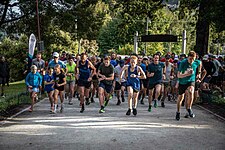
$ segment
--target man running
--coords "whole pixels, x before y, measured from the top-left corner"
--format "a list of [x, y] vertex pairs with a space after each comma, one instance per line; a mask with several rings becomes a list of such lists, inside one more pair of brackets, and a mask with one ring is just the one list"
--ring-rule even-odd
[[147, 76], [149, 77], [149, 94], [148, 98], [149, 102], [149, 106], [148, 111], [151, 112], [152, 104], [153, 92], [155, 92], [154, 101], [154, 106], [155, 108], [158, 107], [158, 99], [161, 91], [162, 83], [163, 78], [165, 78], [165, 67], [164, 63], [160, 62], [159, 61], [160, 55], [157, 53], [153, 55], [153, 62], [150, 64], [148, 66]]
[[30, 112], [34, 111], [33, 110], [33, 105], [34, 105], [37, 94], [38, 93], [40, 88], [41, 88], [42, 82], [42, 77], [39, 73], [38, 71], [37, 73], [37, 67], [34, 65], [31, 66], [31, 71], [26, 77], [25, 82], [28, 88], [28, 90], [30, 93], [30, 97], [32, 101], [31, 105], [29, 109]]
[[[93, 76], [96, 72], [96, 70], [92, 63], [87, 59], [87, 55], [86, 53], [82, 53], [81, 56], [81, 61], [80, 59], [77, 63], [76, 70], [76, 77], [78, 81], [78, 90], [80, 97], [80, 104], [81, 108], [80, 113], [83, 113], [85, 109], [84, 104], [84, 96], [86, 99], [86, 105], [88, 105], [90, 104], [89, 99], [89, 93], [91, 85], [91, 81]], [[92, 68], [92, 72], [91, 70]]]
[[66, 75], [66, 82], [67, 80], [66, 89], [66, 93], [69, 98], [69, 105], [70, 105], [74, 104], [72, 102], [72, 98], [74, 93], [75, 81], [75, 70], [76, 64], [74, 62], [72, 55], [69, 55], [67, 65], [66, 63], [67, 72], [65, 73]]
[[[185, 92], [187, 89], [187, 107], [186, 105], [187, 111], [188, 113], [191, 118], [195, 117], [195, 115], [192, 110], [191, 108], [192, 106], [194, 95], [195, 82], [196, 78], [199, 79], [200, 77], [199, 78], [201, 71], [201, 62], [200, 60], [196, 60], [196, 54], [194, 51], [190, 51], [188, 55], [188, 58], [180, 62], [179, 67], [178, 73], [179, 85], [179, 93], [177, 103], [177, 105], [176, 120], [180, 121], [180, 109], [182, 102], [184, 98]], [[197, 70], [198, 67], [198, 72], [196, 72]]]
[[[99, 90], [98, 88], [99, 96], [100, 107], [99, 113], [104, 113], [105, 111], [104, 109], [107, 105], [109, 101], [109, 95], [111, 92], [113, 84], [114, 76], [114, 68], [110, 63], [110, 59], [107, 55], [104, 59], [103, 63], [99, 66], [98, 72], [99, 80]], [[105, 100], [105, 105], [104, 103]]]
[[144, 72], [140, 66], [137, 66], [137, 62], [138, 60], [137, 56], [131, 56], [130, 61], [130, 65], [128, 65], [124, 66], [120, 75], [120, 80], [122, 80], [123, 75], [126, 70], [127, 74], [127, 82], [128, 100], [128, 112], [127, 110], [126, 115], [130, 115], [131, 114], [131, 110], [133, 111], [133, 115], [137, 116], [137, 109], [138, 95], [140, 90], [141, 82], [140, 84], [140, 79], [146, 79], [146, 76]]

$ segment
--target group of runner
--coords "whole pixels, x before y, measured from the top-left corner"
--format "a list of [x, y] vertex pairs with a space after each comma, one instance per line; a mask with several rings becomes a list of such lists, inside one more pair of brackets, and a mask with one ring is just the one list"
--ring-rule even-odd
[[[80, 113], [85, 112], [85, 106], [95, 102], [94, 100], [94, 96], [98, 97], [100, 106], [99, 113], [104, 113], [109, 101], [115, 92], [117, 99], [117, 106], [126, 101], [125, 94], [127, 92], [128, 109], [125, 115], [137, 115], [137, 106], [138, 102], [143, 105], [147, 94], [148, 98], [148, 111], [151, 112], [153, 107], [158, 107], [158, 102], [161, 101], [161, 106], [165, 108], [165, 99], [172, 100], [177, 100], [176, 120], [180, 120], [180, 107], [184, 98], [187, 112], [186, 117], [195, 117], [192, 108], [192, 104], [195, 97], [195, 91], [197, 91], [196, 83], [206, 82], [209, 74], [204, 67], [194, 51], [190, 51], [187, 56], [183, 54], [178, 57], [177, 55], [168, 53], [164, 58], [159, 52], [153, 55], [153, 57], [144, 57], [134, 54], [123, 59], [115, 53], [113, 53], [109, 56], [105, 56], [102, 58], [95, 56], [87, 57], [89, 56], [85, 53], [76, 56], [64, 53], [63, 51], [61, 58], [57, 52], [53, 52], [52, 59], [47, 63], [41, 59], [41, 53], [38, 53], [32, 63], [31, 72], [26, 77], [26, 83], [32, 100], [32, 104], [29, 111], [33, 112], [33, 105], [40, 89], [44, 86], [44, 89], [48, 94], [49, 99], [51, 106], [50, 112], [57, 113], [58, 101], [58, 96], [61, 102], [60, 112], [63, 112], [64, 108], [64, 99], [68, 97], [68, 103], [72, 106], [72, 98], [77, 95], [80, 102]], [[206, 56], [202, 57], [204, 61]]]

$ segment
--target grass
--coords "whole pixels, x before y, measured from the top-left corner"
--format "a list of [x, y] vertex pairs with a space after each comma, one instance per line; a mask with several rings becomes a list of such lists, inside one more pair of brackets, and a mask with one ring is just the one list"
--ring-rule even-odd
[[6, 97], [4, 98], [0, 97], [0, 111], [4, 111], [9, 108], [13, 106], [19, 105], [25, 103], [30, 103], [30, 101], [29, 97], [26, 93], [26, 88], [25, 81], [23, 80], [21, 81], [10, 83], [10, 85], [9, 86], [5, 86], [5, 93]]

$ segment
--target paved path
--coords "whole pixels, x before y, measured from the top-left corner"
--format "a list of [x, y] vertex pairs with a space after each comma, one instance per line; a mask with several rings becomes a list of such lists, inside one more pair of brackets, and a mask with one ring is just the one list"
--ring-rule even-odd
[[[83, 114], [79, 113], [80, 108], [78, 107], [79, 103], [76, 98], [74, 101], [74, 105], [65, 104], [65, 110], [63, 114], [59, 113], [55, 115], [49, 113], [49, 104], [47, 98], [34, 106], [34, 112], [30, 113], [26, 111], [18, 116], [8, 121], [0, 127], [0, 150], [9, 149], [18, 150], [33, 149], [31, 150], [42, 149], [67, 149], [80, 150], [84, 149], [97, 150], [118, 150], [123, 149], [132, 150], [143, 149], [147, 150], [154, 149], [169, 149], [196, 150], [200, 149], [221, 150], [225, 150], [225, 122], [219, 120], [214, 116], [195, 106], [193, 109], [196, 115], [196, 118], [189, 119], [183, 118], [179, 121], [175, 121], [175, 116], [176, 106], [174, 102], [166, 102], [166, 108], [154, 108], [151, 113], [147, 112], [147, 105], [138, 105], [138, 114], [136, 117], [132, 116], [126, 116], [125, 114], [127, 110], [127, 102], [123, 103], [119, 106], [115, 106], [116, 100], [114, 99], [111, 101], [104, 114], [98, 114], [99, 102], [93, 103], [88, 106]], [[186, 114], [184, 108], [182, 108], [182, 115]]]

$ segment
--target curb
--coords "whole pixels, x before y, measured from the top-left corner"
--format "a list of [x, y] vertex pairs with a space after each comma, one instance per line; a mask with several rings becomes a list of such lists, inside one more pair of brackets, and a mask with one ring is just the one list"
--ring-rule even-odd
[[197, 104], [196, 106], [206, 111], [211, 114], [224, 121], [225, 121], [225, 118], [213, 112], [208, 109], [207, 109], [204, 107]]
[[[17, 113], [5, 119], [4, 121], [0, 122], [0, 126], [2, 126], [8, 122], [10, 120], [11, 120], [24, 112], [29, 110], [30, 106], [26, 107], [28, 108], [25, 108]], [[34, 106], [41, 102], [41, 101], [45, 99], [44, 97], [43, 99], [42, 99], [36, 103], [35, 102]]]

